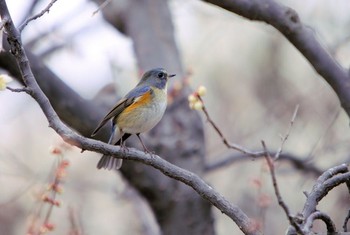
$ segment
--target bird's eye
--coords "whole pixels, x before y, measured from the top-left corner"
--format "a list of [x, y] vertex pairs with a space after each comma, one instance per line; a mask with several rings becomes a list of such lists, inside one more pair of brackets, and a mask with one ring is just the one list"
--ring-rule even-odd
[[164, 77], [164, 73], [163, 72], [159, 72], [161, 73], [158, 73], [158, 78], [163, 78]]

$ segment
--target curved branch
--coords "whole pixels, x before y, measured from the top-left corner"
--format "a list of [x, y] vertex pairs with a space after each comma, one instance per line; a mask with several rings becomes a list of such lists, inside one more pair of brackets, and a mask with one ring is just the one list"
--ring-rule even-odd
[[229, 0], [203, 0], [205, 1], [242, 16], [251, 20], [263, 21], [274, 27], [284, 35], [303, 55], [310, 63], [317, 72], [320, 75], [326, 80], [336, 93], [344, 110], [350, 117], [350, 93], [348, 89], [350, 86], [350, 81], [348, 73], [326, 50], [316, 38], [314, 31], [301, 22], [297, 13], [292, 9], [276, 2], [272, 0], [237, 0], [233, 1]]
[[315, 210], [316, 212], [316, 207], [319, 201], [330, 191], [335, 187], [342, 183], [346, 183], [350, 177], [350, 173], [346, 164], [342, 164], [342, 165], [331, 168], [321, 175], [316, 182], [311, 192], [308, 194], [306, 202], [302, 213], [304, 218], [306, 218], [312, 214]]
[[[310, 193], [306, 194], [307, 195], [307, 199], [304, 205], [303, 211], [300, 216], [301, 218], [301, 222], [303, 229], [306, 225], [307, 220], [311, 214], [317, 211], [316, 207], [321, 200], [335, 187], [343, 183], [347, 183], [350, 179], [350, 173], [348, 169], [348, 164], [342, 164], [329, 169], [320, 176], [317, 180]], [[289, 228], [288, 235], [292, 235], [297, 234], [293, 228]]]
[[309, 234], [312, 227], [314, 221], [318, 219], [323, 221], [326, 224], [327, 228], [327, 234], [331, 234], [336, 232], [336, 228], [335, 225], [331, 219], [328, 215], [322, 212], [318, 211], [317, 211], [313, 213], [307, 218], [303, 231], [308, 234]]
[[4, 26], [8, 36], [8, 40], [10, 44], [11, 50], [17, 61], [24, 83], [29, 90], [29, 94], [34, 98], [47, 118], [50, 127], [54, 129], [66, 142], [83, 149], [110, 155], [120, 158], [141, 162], [145, 164], [150, 165], [159, 170], [164, 174], [170, 177], [180, 181], [190, 186], [201, 196], [206, 199], [219, 209], [223, 213], [227, 215], [237, 224], [244, 234], [257, 235], [261, 233], [254, 228], [253, 224], [240, 208], [232, 204], [202, 180], [198, 175], [178, 167], [170, 163], [155, 155], [149, 155], [143, 152], [131, 148], [127, 153], [121, 150], [119, 146], [114, 146], [103, 143], [103, 142], [85, 138], [71, 130], [68, 126], [61, 122], [58, 116], [52, 107], [49, 101], [36, 82], [30, 67], [29, 61], [22, 45], [19, 31], [15, 28], [8, 10], [5, 0], [0, 0], [0, 11], [1, 19], [6, 21]]

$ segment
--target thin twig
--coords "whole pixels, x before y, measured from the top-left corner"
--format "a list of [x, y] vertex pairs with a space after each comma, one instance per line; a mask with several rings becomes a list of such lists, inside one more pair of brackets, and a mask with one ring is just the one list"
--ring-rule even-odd
[[227, 147], [227, 148], [236, 150], [240, 152], [254, 157], [256, 156], [263, 155], [263, 152], [259, 151], [257, 152], [251, 151], [243, 147], [233, 143], [229, 143], [229, 142], [225, 136], [223, 134], [219, 128], [211, 118], [207, 110], [201, 97], [199, 95], [198, 98], [202, 103], [203, 104], [202, 109], [207, 119], [207, 120], [218, 134], [222, 140], [223, 142]]
[[289, 136], [291, 130], [293, 126], [296, 116], [298, 112], [299, 107], [299, 103], [298, 105], [296, 105], [293, 115], [291, 119], [290, 124], [287, 131], [285, 135], [282, 139], [281, 145], [280, 146], [274, 157], [274, 160], [277, 160], [282, 152], [283, 147], [285, 143]]
[[100, 4], [98, 8], [92, 13], [92, 16], [96, 15], [96, 14], [106, 7], [111, 1], [112, 0], [106, 0], [101, 4]]
[[330, 121], [331, 122], [327, 123], [325, 127], [324, 126], [321, 134], [320, 134], [315, 142], [311, 148], [307, 158], [310, 160], [314, 159], [316, 149], [325, 136], [328, 134], [332, 127], [335, 123], [335, 122], [338, 118], [342, 110], [340, 107], [339, 107], [337, 111]]
[[[317, 177], [321, 175], [324, 171], [311, 162], [306, 159], [297, 156], [290, 153], [281, 153], [278, 161], [285, 161], [290, 163], [294, 168], [303, 172], [307, 174], [311, 174]], [[217, 170], [235, 163], [241, 161], [254, 159], [264, 157], [266, 153], [252, 157], [248, 157], [244, 154], [240, 153], [234, 154], [230, 153], [230, 154], [224, 156], [220, 156], [214, 157], [215, 161], [209, 162], [206, 164], [204, 169], [206, 173]], [[269, 152], [270, 156], [274, 156], [277, 152]]]
[[289, 221], [290, 225], [292, 225], [296, 230], [298, 232], [303, 235], [305, 235], [304, 234], [299, 225], [295, 220], [293, 216], [291, 215], [288, 207], [285, 202], [284, 202], [280, 193], [276, 178], [275, 171], [274, 163], [272, 159], [267, 150], [267, 148], [264, 141], [262, 141], [262, 145], [265, 153], [265, 157], [269, 168], [272, 181], [276, 197], [278, 201], [278, 204], [281, 206], [285, 213]]
[[28, 24], [29, 23], [32, 21], [37, 19], [44, 15], [45, 13], [49, 13], [50, 9], [57, 0], [51, 0], [51, 2], [39, 13], [33, 16], [28, 18], [18, 27], [18, 31], [21, 32], [22, 32], [22, 31]]
[[[251, 155], [249, 156], [255, 157], [262, 156], [266, 154], [262, 151], [255, 151], [255, 152], [233, 143], [230, 143], [226, 137], [223, 134], [219, 128], [211, 118], [208, 112], [200, 95], [197, 95], [197, 98], [201, 101], [202, 105], [202, 110], [205, 115], [207, 119], [207, 120], [214, 129], [218, 134], [223, 142], [227, 147], [227, 148], [236, 150], [244, 154]], [[283, 147], [285, 143], [289, 136], [291, 130], [295, 121], [295, 119], [297, 115], [299, 107], [299, 104], [296, 106], [291, 119], [289, 127], [285, 135], [282, 139], [282, 141], [280, 147], [276, 153], [274, 157], [274, 160], [278, 159], [278, 158], [282, 152]]]
[[24, 92], [28, 94], [30, 93], [30, 89], [26, 87], [18, 88], [14, 88], [7, 86], [6, 85], [6, 89], [11, 90], [9, 91], [20, 93], [20, 92]]
[[38, 4], [41, 0], [32, 0], [32, 2], [29, 7], [26, 11], [25, 15], [24, 13], [22, 19], [22, 20], [18, 22], [23, 22], [32, 15], [34, 11]]

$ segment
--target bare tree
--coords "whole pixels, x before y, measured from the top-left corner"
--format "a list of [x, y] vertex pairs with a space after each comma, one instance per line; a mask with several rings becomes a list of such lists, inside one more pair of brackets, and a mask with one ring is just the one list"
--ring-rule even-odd
[[[211, 167], [205, 161], [205, 143], [203, 125], [198, 114], [189, 110], [187, 98], [191, 90], [184, 81], [181, 90], [173, 96], [174, 100], [161, 123], [147, 135], [147, 145], [153, 148], [159, 156], [150, 156], [133, 148], [125, 154], [118, 146], [111, 146], [99, 141], [88, 139], [91, 132], [106, 110], [95, 101], [85, 100], [59, 79], [41, 60], [21, 43], [21, 30], [32, 21], [40, 17], [49, 10], [54, 0], [39, 14], [29, 18], [17, 29], [13, 23], [5, 1], [0, 0], [1, 27], [5, 29], [3, 50], [0, 54], [0, 66], [6, 69], [24, 85], [19, 89], [7, 88], [15, 92], [24, 92], [33, 97], [47, 118], [49, 124], [65, 141], [82, 149], [111, 155], [128, 160], [121, 170], [123, 175], [147, 200], [154, 212], [163, 234], [215, 234], [212, 206], [216, 207], [234, 221], [244, 234], [262, 234], [257, 225], [237, 206], [230, 202], [200, 178], [209, 169], [232, 163], [232, 157]], [[167, 0], [147, 0], [143, 1], [129, 0], [118, 7], [117, 1], [110, 1], [110, 7], [101, 8], [106, 20], [116, 28], [132, 38], [139, 69], [143, 71], [155, 67], [164, 67], [184, 79], [186, 75], [174, 37], [174, 29]], [[320, 44], [309, 29], [303, 25], [295, 11], [271, 0], [257, 0], [245, 1], [206, 1], [252, 20], [267, 22], [278, 30], [301, 52], [314, 68], [330, 85], [336, 93], [346, 113], [350, 115], [350, 93], [347, 88], [349, 81], [348, 74]], [[335, 230], [330, 218], [316, 211], [317, 203], [332, 189], [340, 184], [349, 182], [349, 175], [346, 165], [336, 166], [336, 173], [341, 175], [337, 178], [333, 177], [333, 167], [322, 174], [308, 198], [301, 216], [293, 216], [287, 212], [290, 223], [289, 233], [300, 232], [309, 235], [313, 220], [322, 219], [327, 225], [328, 233]], [[296, 157], [282, 153], [282, 146], [286, 139], [282, 143], [280, 150], [276, 151], [276, 159], [287, 159], [303, 170], [317, 174], [321, 173], [318, 168], [301, 161]], [[255, 158], [267, 155], [268, 151], [248, 151], [231, 144], [220, 134], [226, 146], [240, 151], [244, 157], [250, 156]], [[104, 140], [109, 133], [104, 130], [98, 138]], [[270, 174], [275, 177], [274, 171]]]

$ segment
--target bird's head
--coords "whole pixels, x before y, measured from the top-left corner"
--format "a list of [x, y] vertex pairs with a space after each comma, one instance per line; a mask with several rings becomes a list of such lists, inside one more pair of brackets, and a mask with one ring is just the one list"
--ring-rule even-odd
[[166, 70], [162, 68], [157, 68], [148, 71], [143, 75], [139, 83], [139, 84], [146, 85], [154, 86], [160, 89], [165, 89], [169, 78], [173, 77], [176, 75], [174, 74], [168, 74]]

